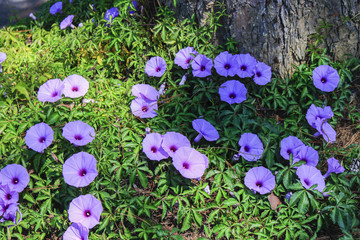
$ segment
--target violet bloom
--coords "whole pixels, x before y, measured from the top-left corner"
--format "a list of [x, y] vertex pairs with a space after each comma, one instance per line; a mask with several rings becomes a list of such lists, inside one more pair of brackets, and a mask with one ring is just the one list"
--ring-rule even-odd
[[195, 51], [193, 47], [187, 47], [183, 49], [182, 49], [177, 52], [175, 56], [174, 63], [183, 68], [184, 69], [188, 69], [189, 66], [192, 59], [196, 58], [192, 55], [196, 55], [195, 56], [199, 53], [196, 51]]
[[118, 16], [119, 16], [119, 12], [117, 8], [115, 7], [108, 9], [105, 14], [104, 19], [109, 22], [109, 20], [111, 24], [112, 23], [114, 18]]
[[25, 137], [25, 142], [28, 147], [33, 150], [38, 152], [43, 153], [46, 148], [52, 143], [54, 133], [50, 126], [45, 123], [38, 123], [27, 130]]
[[20, 192], [24, 190], [24, 189], [28, 184], [30, 180], [30, 179], [29, 175], [27, 171], [23, 166], [16, 164], [10, 164], [3, 168], [0, 172], [0, 181], [1, 185], [8, 185], [12, 191]]
[[55, 3], [50, 7], [49, 12], [53, 15], [54, 15], [59, 12], [62, 13], [62, 2], [57, 2]]
[[248, 188], [256, 193], [257, 192], [261, 194], [266, 194], [271, 192], [275, 187], [275, 177], [271, 172], [270, 170], [264, 167], [260, 166], [259, 167], [255, 167], [251, 169], [247, 172], [245, 176], [244, 183]]
[[236, 80], [229, 80], [222, 84], [219, 89], [220, 99], [230, 104], [236, 103], [240, 103], [246, 100], [247, 89], [246, 89], [245, 85], [240, 82]]
[[160, 94], [159, 93], [154, 87], [147, 84], [135, 84], [137, 85], [133, 85], [131, 92], [133, 93], [131, 94], [138, 98], [142, 98], [143, 100], [156, 101], [158, 100]]
[[89, 231], [90, 230], [80, 224], [76, 223], [72, 223], [71, 226], [68, 227], [63, 236], [63, 240], [88, 240]]
[[75, 98], [84, 96], [88, 91], [89, 87], [89, 82], [83, 77], [79, 75], [75, 74], [73, 74], [64, 79], [64, 90], [63, 92], [66, 97]]
[[33, 19], [35, 21], [37, 19], [35, 15], [31, 12], [29, 15], [29, 17]]
[[[136, 1], [132, 1], [133, 9], [134, 7], [135, 11], [131, 10], [129, 12], [130, 16], [131, 15], [135, 13], [136, 10], [137, 12], [138, 2]], [[132, 7], [130, 6], [127, 8], [129, 9]]]
[[214, 66], [218, 74], [225, 77], [230, 76], [232, 77], [238, 72], [239, 68], [238, 62], [236, 56], [234, 56], [226, 51], [225, 52], [221, 52], [218, 56], [215, 57], [214, 62]]
[[2, 68], [1, 63], [6, 60], [7, 56], [6, 53], [2, 52], [0, 52], [0, 74], [2, 72]]
[[254, 76], [254, 82], [259, 85], [264, 85], [271, 81], [271, 67], [262, 62], [259, 62], [255, 67], [253, 70]]
[[98, 174], [96, 167], [97, 162], [94, 156], [88, 153], [84, 152], [80, 152], [73, 155], [64, 162], [63, 167], [63, 171], [62, 171], [65, 182], [69, 185], [76, 187], [83, 187], [87, 186], [95, 179]]
[[143, 147], [143, 151], [150, 160], [155, 160], [159, 161], [163, 159], [169, 158], [169, 154], [164, 150], [162, 146], [163, 138], [161, 134], [157, 133], [149, 133], [151, 134], [147, 134], [143, 141], [142, 145]]
[[200, 54], [198, 54], [193, 60], [191, 63], [192, 69], [193, 69], [192, 73], [194, 77], [206, 77], [210, 75], [211, 75], [211, 70], [213, 66], [212, 60], [204, 55]]
[[170, 157], [174, 157], [175, 154], [178, 149], [182, 147], [191, 147], [191, 144], [187, 137], [179, 133], [175, 132], [168, 132], [163, 136], [162, 141], [161, 147], [170, 155]]
[[[18, 207], [18, 203], [12, 203], [10, 204], [5, 206], [5, 208], [1, 206], [0, 205], [0, 210], [1, 208], [6, 211], [4, 211], [2, 217], [3, 217], [0, 221], [1, 222], [7, 221], [11, 221], [15, 224], [17, 224], [22, 220], [22, 216], [21, 212], [20, 212]], [[19, 212], [20, 216], [19, 220], [17, 222], [16, 220], [17, 216], [17, 212]], [[1, 201], [0, 204], [1, 205], [2, 205]], [[2, 212], [1, 209], [0, 212]]]
[[65, 139], [66, 139], [72, 143], [76, 146], [83, 146], [93, 141], [95, 137], [95, 132], [94, 128], [83, 122], [79, 120], [71, 122], [70, 122], [66, 124], [65, 125], [62, 130], [63, 130], [62, 134]]
[[178, 170], [183, 177], [192, 179], [196, 179], [201, 178], [201, 177], [204, 173], [206, 168], [206, 161], [203, 154], [192, 148], [188, 147], [180, 147], [176, 152], [173, 158], [173, 163], [174, 167]]
[[219, 139], [219, 135], [217, 129], [209, 122], [203, 119], [196, 119], [192, 121], [192, 125], [195, 130], [199, 133], [197, 136], [194, 140], [195, 143], [199, 142], [203, 136], [207, 141], [215, 141]]
[[293, 163], [295, 163], [301, 161], [305, 161], [305, 165], [314, 166], [314, 167], [318, 164], [319, 158], [318, 152], [313, 148], [309, 146], [304, 145], [300, 147], [298, 152], [295, 156], [294, 154]]
[[235, 55], [236, 56], [239, 68], [236, 74], [241, 78], [243, 78], [250, 77], [254, 75], [254, 71], [253, 71], [257, 63], [256, 59], [253, 57], [248, 53], [247, 54], [243, 54]]
[[311, 105], [307, 111], [306, 116], [306, 118], [309, 124], [310, 125], [314, 128], [316, 128], [316, 121], [320, 119], [325, 120], [332, 118], [334, 114], [333, 113], [330, 106], [325, 106], [324, 108], [318, 107], [317, 107], [313, 104], [311, 104]]
[[38, 91], [37, 96], [38, 100], [42, 102], [55, 102], [62, 98], [62, 93], [64, 89], [64, 83], [59, 79], [51, 79], [41, 85]]
[[7, 205], [12, 203], [16, 203], [18, 200], [19, 199], [19, 195], [17, 191], [11, 189], [10, 186], [5, 184], [6, 185], [0, 185], [0, 199]]
[[312, 76], [315, 87], [325, 92], [330, 92], [334, 90], [338, 85], [340, 80], [340, 77], [338, 73], [335, 69], [330, 66], [326, 65], [321, 65], [319, 66], [313, 70], [313, 76]]
[[261, 158], [262, 155], [264, 150], [263, 144], [260, 139], [256, 134], [250, 133], [246, 133], [242, 134], [238, 144], [241, 146], [239, 153], [245, 160], [250, 161], [256, 161]]
[[325, 186], [325, 182], [324, 178], [321, 174], [320, 170], [319, 170], [313, 166], [307, 165], [302, 165], [297, 169], [296, 173], [300, 180], [304, 188], [308, 189], [312, 186], [316, 184], [317, 184], [317, 187], [313, 188], [321, 192], [324, 190]]
[[145, 66], [145, 73], [149, 76], [161, 77], [165, 72], [167, 65], [165, 61], [162, 57], [157, 56], [155, 57], [151, 57], [150, 60], [148, 60]]
[[69, 218], [71, 222], [80, 224], [85, 227], [89, 229], [93, 228], [93, 227], [99, 223], [101, 212], [102, 214], [103, 208], [101, 202], [93, 196], [89, 194], [85, 195], [81, 195], [71, 201], [68, 212]]
[[154, 110], [158, 110], [158, 106], [157, 101], [153, 101], [145, 100], [141, 98], [137, 98], [133, 100], [132, 101], [130, 105], [131, 110], [134, 115], [141, 118], [152, 118], [156, 116], [157, 116], [157, 112]]
[[343, 172], [345, 171], [344, 167], [341, 166], [338, 160], [333, 157], [327, 160], [328, 166], [328, 170], [324, 176], [324, 178], [326, 178], [332, 173], [338, 174]]
[[290, 158], [290, 154], [294, 155], [292, 156], [294, 157], [299, 151], [302, 146], [306, 146], [305, 145], [301, 140], [294, 136], [289, 136], [283, 139], [282, 140], [280, 144], [281, 150], [280, 148], [280, 153], [283, 158], [289, 160]]
[[70, 15], [66, 17], [60, 24], [60, 29], [64, 29], [68, 27], [71, 27], [73, 29], [76, 27], [72, 24], [74, 16], [75, 15]]

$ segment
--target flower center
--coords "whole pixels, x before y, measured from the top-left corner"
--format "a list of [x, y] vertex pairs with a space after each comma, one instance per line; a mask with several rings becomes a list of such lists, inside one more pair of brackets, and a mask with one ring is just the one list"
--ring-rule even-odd
[[289, 155], [293, 153], [292, 152], [291, 149], [288, 149], [287, 152]]
[[175, 152], [176, 152], [177, 148], [175, 146], [171, 146], [170, 149], [170, 151]]
[[188, 164], [190, 163], [184, 162], [182, 166], [183, 166], [184, 169], [189, 169], [190, 165]]
[[186, 61], [187, 65], [191, 60], [191, 58], [188, 58]]
[[76, 135], [74, 136], [75, 140], [82, 140], [83, 137], [80, 135]]
[[59, 94], [57, 92], [53, 92], [51, 96], [51, 97], [55, 97]]
[[327, 81], [328, 80], [324, 77], [322, 77], [321, 80], [322, 83], [326, 83]]
[[262, 187], [263, 186], [262, 182], [258, 181], [254, 184], [258, 187]]
[[248, 146], [245, 146], [244, 149], [245, 152], [249, 152], [249, 150], [250, 150]]
[[18, 178], [14, 178], [12, 181], [13, 184], [18, 184], [19, 183], [19, 179]]
[[306, 165], [307, 163], [307, 159], [302, 158], [301, 161], [305, 161]]
[[84, 213], [85, 218], [86, 217], [90, 217], [91, 216], [91, 212], [88, 210], [87, 209]]
[[244, 65], [243, 65], [239, 68], [243, 71], [246, 71], [247, 67]]
[[304, 183], [308, 186], [310, 185], [310, 181], [308, 179], [304, 179]]
[[261, 72], [256, 72], [256, 76], [259, 77], [263, 76], [262, 75]]
[[200, 70], [203, 71], [205, 70], [205, 66], [201, 66]]
[[72, 87], [72, 92], [78, 92], [78, 88], [79, 87], [76, 86]]
[[6, 196], [7, 201], [8, 200], [11, 200], [12, 196], [12, 195], [8, 193]]
[[156, 68], [156, 72], [160, 72], [161, 69], [158, 67]]
[[41, 143], [44, 143], [46, 139], [45, 137], [40, 137], [38, 141]]
[[152, 151], [150, 152], [156, 153], [157, 152], [157, 148], [154, 146], [153, 147], [152, 146], [150, 150]]
[[233, 93], [232, 93], [228, 96], [232, 99], [233, 99], [237, 96]]
[[145, 106], [141, 108], [142, 113], [143, 112], [147, 112], [148, 110], [149, 109]]
[[230, 69], [230, 65], [229, 64], [225, 64], [224, 68], [227, 70]]
[[80, 176], [85, 176], [87, 173], [88, 172], [84, 169], [81, 169], [79, 173]]

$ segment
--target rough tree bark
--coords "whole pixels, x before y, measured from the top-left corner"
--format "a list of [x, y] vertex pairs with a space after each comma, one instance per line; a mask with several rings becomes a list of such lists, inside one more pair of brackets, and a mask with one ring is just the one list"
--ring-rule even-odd
[[[360, 56], [360, 0], [315, 0], [311, 1], [307, 0], [178, 0], [175, 9], [173, 4], [173, 0], [160, 0], [174, 10], [177, 16], [180, 20], [194, 14], [199, 24], [205, 24], [207, 15], [216, 7], [216, 2], [220, 2], [225, 3], [228, 17], [222, 19], [224, 28], [219, 30], [221, 33], [216, 35], [219, 43], [224, 43], [227, 38], [231, 37], [238, 41], [239, 53], [249, 53], [259, 60], [265, 62], [283, 77], [291, 75], [294, 70], [293, 65], [300, 65], [305, 59], [306, 49], [313, 39], [310, 37], [316, 33], [316, 29], [325, 21], [333, 26], [326, 35], [325, 44], [331, 57], [335, 60], [342, 60], [345, 54], [350, 54], [354, 56]], [[344, 17], [349, 20], [343, 22]]]

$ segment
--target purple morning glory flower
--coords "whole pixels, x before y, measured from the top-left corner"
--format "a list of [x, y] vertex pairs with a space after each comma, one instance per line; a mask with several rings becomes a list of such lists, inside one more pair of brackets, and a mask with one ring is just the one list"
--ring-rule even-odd
[[83, 96], [88, 92], [89, 86], [89, 82], [83, 77], [79, 75], [75, 74], [73, 74], [64, 79], [64, 90], [63, 92], [66, 97], [75, 98]]
[[55, 3], [50, 7], [49, 12], [53, 15], [54, 15], [59, 12], [62, 13], [62, 2], [57, 2]]
[[[133, 8], [136, 10], [134, 12], [133, 10], [129, 11], [130, 16], [131, 15], [134, 14], [137, 9], [138, 5], [138, 2], [136, 1], [132, 1]], [[127, 8], [129, 9], [132, 7], [130, 6]]]
[[299, 151], [302, 146], [305, 146], [303, 142], [301, 140], [294, 136], [289, 136], [281, 140], [280, 146], [281, 148], [280, 153], [283, 158], [289, 160], [290, 158], [290, 154], [294, 155], [292, 156], [294, 157]]
[[2, 68], [1, 63], [6, 60], [7, 56], [4, 52], [0, 52], [0, 74], [2, 72]]
[[275, 187], [275, 177], [271, 172], [270, 170], [264, 167], [260, 166], [259, 167], [255, 167], [251, 169], [247, 172], [245, 176], [244, 183], [248, 188], [256, 193], [257, 192], [261, 194], [263, 194], [270, 193]]
[[234, 56], [226, 51], [225, 52], [221, 52], [218, 56], [215, 57], [214, 62], [214, 66], [218, 74], [225, 77], [230, 76], [232, 77], [238, 72], [239, 68], [238, 62], [236, 56]]
[[133, 93], [131, 94], [138, 98], [142, 98], [143, 100], [156, 101], [157, 101], [159, 97], [159, 93], [158, 92], [154, 87], [147, 84], [135, 84], [137, 85], [133, 85], [131, 92]]
[[133, 100], [132, 101], [130, 107], [133, 114], [138, 117], [143, 118], [152, 118], [156, 116], [157, 116], [157, 112], [154, 110], [158, 110], [158, 106], [157, 101], [151, 101], [145, 100], [141, 98], [137, 98]]
[[341, 173], [345, 171], [344, 167], [341, 166], [338, 160], [333, 157], [327, 160], [328, 166], [328, 170], [324, 176], [324, 178], [327, 178], [331, 173], [335, 173], [337, 174]]
[[330, 92], [334, 90], [338, 85], [340, 80], [340, 77], [338, 73], [335, 69], [330, 66], [326, 65], [321, 65], [319, 66], [313, 70], [313, 76], [312, 76], [315, 87], [325, 92]]
[[71, 222], [80, 224], [85, 227], [89, 229], [93, 228], [93, 227], [99, 223], [101, 212], [102, 214], [103, 208], [101, 202], [93, 196], [89, 194], [85, 195], [81, 195], [71, 201], [68, 212], [69, 218]]
[[16, 164], [10, 164], [3, 168], [0, 172], [0, 181], [1, 185], [8, 185], [12, 191], [20, 192], [24, 190], [24, 189], [28, 184], [30, 180], [30, 179], [29, 175], [27, 171], [23, 166]]
[[330, 106], [325, 106], [324, 108], [318, 107], [317, 107], [313, 104], [311, 104], [311, 105], [307, 111], [306, 116], [306, 118], [309, 124], [310, 125], [314, 128], [316, 128], [316, 121], [319, 119], [326, 120], [332, 118], [334, 114], [333, 113]]
[[240, 148], [241, 146], [239, 153], [245, 160], [250, 161], [256, 161], [261, 158], [262, 155], [264, 150], [263, 144], [260, 139], [256, 134], [250, 133], [245, 133], [243, 134], [242, 134], [240, 139], [239, 142]]
[[195, 56], [199, 53], [196, 51], [195, 51], [193, 47], [186, 47], [186, 48], [179, 50], [179, 51], [175, 56], [174, 63], [183, 68], [184, 69], [188, 69], [189, 66], [192, 59], [196, 58], [192, 55], [196, 55]]
[[181, 80], [179, 84], [179, 86], [184, 85], [187, 79], [187, 74], [185, 73], [181, 79]]
[[217, 129], [209, 122], [203, 119], [196, 119], [192, 121], [192, 125], [195, 130], [199, 133], [195, 139], [194, 140], [196, 143], [200, 141], [203, 136], [207, 141], [215, 141], [219, 139], [219, 135]]
[[293, 163], [295, 163], [300, 161], [304, 161], [306, 162], [305, 165], [314, 166], [314, 167], [318, 164], [319, 158], [318, 152], [313, 148], [309, 146], [303, 145], [297, 150], [299, 150], [297, 154], [295, 156], [294, 154]]
[[163, 136], [162, 141], [161, 147], [167, 152], [170, 157], [174, 157], [175, 154], [178, 149], [182, 147], [191, 147], [191, 144], [187, 137], [179, 133], [175, 132], [168, 132]]
[[333, 143], [336, 141], [336, 132], [329, 123], [328, 124], [326, 120], [323, 120], [319, 119], [315, 122], [316, 128], [318, 131], [323, 137], [326, 142]]
[[264, 85], [271, 81], [271, 67], [262, 62], [259, 62], [255, 67], [253, 70], [254, 78], [254, 82], [259, 85]]
[[236, 103], [240, 103], [246, 100], [247, 89], [246, 89], [245, 85], [240, 82], [236, 80], [229, 80], [222, 84], [219, 89], [220, 99], [230, 104]]
[[76, 146], [83, 146], [93, 141], [95, 137], [95, 132], [94, 128], [83, 122], [79, 120], [71, 122], [70, 122], [66, 124], [65, 125], [62, 130], [63, 130], [62, 134], [65, 139], [66, 139], [72, 143]]
[[207, 77], [207, 76], [211, 75], [211, 70], [213, 66], [212, 60], [204, 55], [200, 54], [198, 54], [193, 60], [191, 63], [191, 66], [193, 70], [192, 73], [194, 77]]
[[163, 159], [169, 158], [169, 154], [164, 150], [162, 146], [163, 138], [161, 134], [157, 133], [149, 133], [151, 134], [147, 134], [143, 141], [142, 145], [143, 147], [143, 151], [150, 160], [155, 160], [159, 161]]
[[0, 199], [7, 205], [12, 203], [16, 203], [18, 200], [19, 199], [19, 195], [17, 191], [11, 189], [10, 186], [5, 184], [6, 185], [0, 185]]
[[40, 86], [39, 91], [38, 89], [37, 97], [39, 101], [44, 102], [48, 101], [49, 102], [55, 102], [62, 98], [62, 93], [64, 89], [64, 83], [59, 79], [51, 79], [49, 80]]
[[63, 236], [63, 240], [88, 240], [89, 231], [90, 230], [80, 224], [76, 223], [72, 223], [71, 226], [68, 227]]
[[54, 133], [50, 126], [45, 123], [38, 123], [30, 128], [26, 133], [25, 138], [25, 142], [28, 147], [33, 150], [42, 153], [52, 142]]
[[250, 77], [254, 75], [254, 71], [253, 71], [257, 63], [256, 59], [253, 57], [248, 53], [247, 54], [243, 54], [235, 55], [236, 56], [239, 68], [236, 74], [241, 78], [243, 78]]
[[203, 154], [192, 148], [188, 147], [180, 147], [176, 152], [173, 158], [173, 163], [174, 167], [178, 170], [183, 177], [193, 179], [202, 178], [200, 177], [204, 174], [206, 167], [206, 161]]
[[104, 19], [109, 22], [111, 17], [111, 22], [109, 23], [112, 23], [113, 19], [118, 16], [119, 16], [119, 12], [117, 8], [115, 7], [108, 9], [105, 14]]
[[319, 170], [313, 166], [307, 165], [302, 165], [297, 169], [296, 173], [300, 180], [304, 188], [308, 189], [312, 186], [316, 184], [317, 184], [317, 187], [313, 188], [321, 192], [324, 190], [325, 186], [325, 182], [324, 178], [321, 174], [320, 170]]
[[74, 29], [76, 27], [72, 24], [74, 16], [75, 15], [70, 15], [66, 17], [60, 24], [60, 29], [64, 29], [70, 26], [70, 27]]
[[162, 57], [156, 56], [157, 57], [153, 57], [148, 60], [145, 66], [145, 73], [149, 76], [161, 77], [164, 73], [166, 69], [167, 65], [165, 61]]
[[94, 156], [88, 153], [84, 152], [80, 152], [73, 155], [68, 159], [64, 162], [63, 167], [63, 171], [62, 171], [65, 182], [70, 185], [76, 187], [83, 187], [87, 186], [95, 179], [98, 174], [96, 167], [97, 162]]
[[[0, 200], [0, 208], [0, 213], [3, 212], [2, 217], [3, 217], [0, 221], [1, 222], [7, 221], [11, 221], [15, 224], [17, 224], [22, 220], [22, 216], [21, 212], [20, 212], [18, 207], [18, 203], [12, 203], [4, 207], [3, 202], [2, 204]], [[19, 212], [20, 216], [20, 219], [16, 223], [17, 212]]]

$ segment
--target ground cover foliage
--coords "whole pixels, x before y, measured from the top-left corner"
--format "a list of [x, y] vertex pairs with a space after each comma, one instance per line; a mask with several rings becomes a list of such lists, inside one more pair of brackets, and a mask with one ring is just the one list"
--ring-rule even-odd
[[[331, 62], [325, 50], [317, 48], [321, 41], [321, 35], [316, 36], [313, 46], [309, 46], [308, 61], [296, 68], [296, 72], [289, 78], [279, 79], [274, 72], [270, 83], [263, 86], [256, 85], [251, 78], [241, 79], [248, 91], [246, 101], [231, 105], [219, 99], [218, 88], [225, 81], [239, 77], [221, 77], [213, 70], [213, 74], [206, 78], [193, 77], [190, 70], [184, 70], [173, 64], [175, 55], [180, 49], [190, 46], [212, 59], [225, 50], [235, 54], [239, 53], [231, 39], [223, 46], [214, 46], [213, 37], [225, 12], [212, 12], [206, 26], [198, 27], [191, 18], [178, 23], [169, 9], [146, 2], [139, 2], [139, 10], [133, 15], [129, 14], [129, 0], [99, 1], [91, 9], [89, 0], [64, 3], [63, 14], [53, 16], [47, 11], [54, 1], [46, 3], [36, 16], [38, 20], [25, 19], [16, 25], [0, 30], [0, 52], [6, 52], [7, 60], [2, 63], [3, 71], [0, 75], [0, 167], [15, 163], [25, 166], [30, 175], [30, 184], [20, 195], [19, 206], [23, 220], [15, 226], [10, 222], [1, 223], [0, 238], [37, 239], [58, 239], [70, 225], [68, 218], [69, 203], [76, 197], [89, 193], [100, 200], [104, 209], [99, 224], [90, 231], [89, 239], [308, 239], [327, 234], [344, 239], [359, 237], [359, 192], [360, 174], [349, 171], [349, 165], [360, 153], [357, 139], [338, 140], [335, 144], [327, 144], [323, 139], [314, 137], [315, 130], [307, 123], [305, 116], [310, 105], [331, 106], [334, 116], [328, 122], [337, 130], [346, 125], [353, 137], [360, 126], [360, 114], [354, 94], [358, 87], [359, 59], [351, 58], [342, 62]], [[171, 160], [150, 161], [141, 150], [146, 127], [161, 134], [174, 130], [186, 136], [192, 141], [192, 146], [209, 158], [210, 164], [200, 181], [187, 179], [181, 176], [173, 166]], [[327, 169], [326, 159], [333, 157], [340, 160], [346, 171], [340, 174], [332, 174], [326, 180], [325, 192], [331, 193], [328, 198], [315, 190], [303, 188], [295, 173], [296, 169], [280, 156], [280, 141], [291, 134], [319, 152], [320, 159], [318, 167], [324, 174]], [[58, 78], [63, 79], [72, 74], [78, 74], [90, 81], [90, 88], [85, 97], [74, 99], [64, 98], [54, 103], [38, 102], [37, 92], [40, 86], [49, 79]], [[67, 185], [62, 177], [62, 165], [71, 155], [81, 151], [88, 152], [96, 158], [99, 175], [88, 187], [78, 188]], [[162, 83], [166, 83], [166, 93], [159, 98], [158, 116], [151, 119], [141, 119], [132, 114], [129, 105], [134, 98], [131, 94], [132, 85], [146, 83], [159, 89]], [[276, 186], [271, 196], [255, 194], [244, 185], [245, 172], [256, 166], [265, 166], [276, 176]], [[95, 129], [96, 138], [87, 146], [75, 147], [62, 137], [61, 132], [65, 124], [76, 120], [84, 121]], [[54, 130], [54, 141], [42, 154], [27, 148], [24, 137], [29, 127], [44, 121]], [[264, 144], [264, 152], [260, 160], [252, 163], [240, 157], [236, 162], [233, 156], [239, 152], [238, 138], [245, 132], [256, 133]], [[340, 75], [340, 83], [334, 92], [326, 93], [315, 88], [311, 78], [313, 69], [325, 63], [334, 67]], [[201, 141], [195, 144], [193, 140], [197, 134], [190, 123], [201, 116], [212, 123], [219, 132], [220, 138], [215, 142]], [[144, 73], [145, 64], [152, 56], [160, 56], [167, 61], [167, 70], [161, 78], [149, 77]], [[84, 23], [82, 28], [59, 30], [59, 22], [69, 14], [75, 14], [74, 23]], [[108, 28], [103, 14], [111, 7], [118, 7], [119, 15]], [[188, 77], [185, 85], [178, 86], [185, 72]], [[284, 198], [288, 192], [294, 193], [289, 202]], [[208, 185], [210, 192], [204, 191]]]

